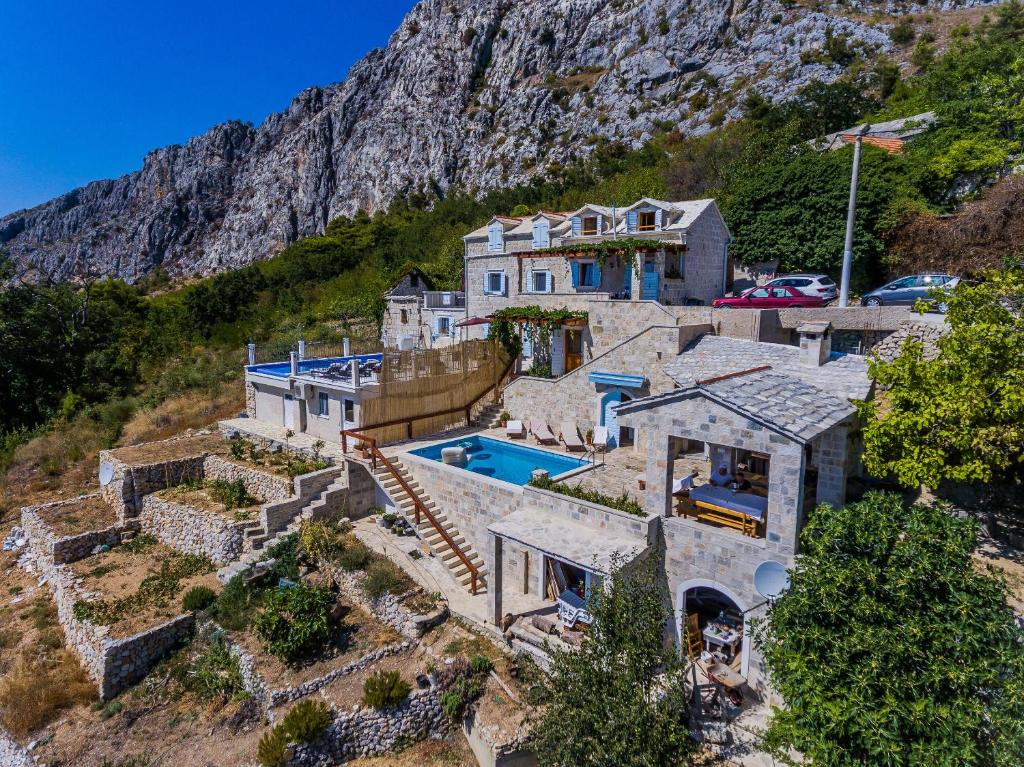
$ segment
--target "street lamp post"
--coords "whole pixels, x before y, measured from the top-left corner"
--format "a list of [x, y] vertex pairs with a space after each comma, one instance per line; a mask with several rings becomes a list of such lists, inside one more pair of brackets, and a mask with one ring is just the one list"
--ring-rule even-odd
[[849, 197], [844, 249], [839, 298], [839, 307], [848, 307], [849, 287], [850, 275], [852, 263], [853, 234], [856, 208], [856, 199], [862, 141], [863, 136], [868, 132], [871, 126], [866, 123], [858, 132], [855, 139], [853, 164]]

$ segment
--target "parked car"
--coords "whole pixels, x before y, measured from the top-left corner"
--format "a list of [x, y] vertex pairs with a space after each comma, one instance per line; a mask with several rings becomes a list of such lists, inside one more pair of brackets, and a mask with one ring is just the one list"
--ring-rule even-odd
[[900, 305], [914, 305], [918, 299], [931, 299], [931, 291], [936, 288], [951, 289], [959, 282], [959, 278], [948, 274], [940, 273], [925, 273], [902, 277], [865, 294], [861, 299], [861, 304], [865, 306]]
[[836, 284], [829, 276], [822, 274], [799, 273], [801, 274], [791, 274], [778, 277], [766, 283], [764, 287], [793, 287], [806, 295], [819, 296], [826, 301], [834, 300], [838, 293]]
[[713, 301], [713, 306], [717, 308], [798, 308], [820, 307], [824, 305], [824, 299], [819, 296], [805, 295], [796, 288], [789, 286], [779, 286], [773, 287], [761, 286], [749, 289], [738, 297], [730, 298], [718, 298]]

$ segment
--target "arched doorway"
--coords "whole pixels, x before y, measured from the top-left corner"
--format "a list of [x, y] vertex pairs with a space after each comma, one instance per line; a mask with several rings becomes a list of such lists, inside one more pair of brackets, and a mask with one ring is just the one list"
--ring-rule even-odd
[[[743, 601], [732, 591], [723, 585], [707, 579], [693, 579], [679, 585], [676, 594], [676, 613], [677, 639], [681, 646], [685, 646], [685, 630], [688, 620], [695, 620], [689, 616], [695, 616], [705, 649], [709, 648], [724, 655], [727, 663], [744, 677], [748, 676], [751, 644], [750, 629]], [[730, 631], [738, 634], [739, 638], [732, 642]]]
[[614, 409], [618, 404], [630, 401], [632, 397], [621, 389], [613, 389], [604, 393], [601, 399], [600, 425], [608, 427], [608, 449], [633, 444], [633, 429], [618, 426], [617, 414]]

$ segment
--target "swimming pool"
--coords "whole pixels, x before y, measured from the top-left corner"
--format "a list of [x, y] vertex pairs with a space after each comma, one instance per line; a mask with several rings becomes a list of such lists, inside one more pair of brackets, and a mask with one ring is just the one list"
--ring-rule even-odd
[[465, 448], [468, 462], [464, 469], [479, 474], [519, 485], [526, 485], [535, 469], [545, 469], [552, 478], [588, 466], [586, 460], [480, 436], [472, 436], [413, 450], [411, 454], [439, 462], [443, 448], [460, 446]]
[[[359, 359], [361, 363], [368, 361], [382, 361], [382, 354], [355, 355], [346, 357], [320, 358], [298, 361], [298, 368], [300, 376], [312, 370], [326, 369], [333, 364], [341, 364], [350, 363], [352, 359]], [[290, 361], [267, 363], [246, 366], [246, 370], [251, 373], [283, 378], [290, 378]]]

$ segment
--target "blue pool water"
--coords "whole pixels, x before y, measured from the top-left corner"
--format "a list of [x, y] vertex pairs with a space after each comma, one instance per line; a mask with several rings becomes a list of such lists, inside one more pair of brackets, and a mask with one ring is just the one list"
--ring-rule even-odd
[[526, 485], [530, 480], [533, 469], [545, 469], [552, 478], [587, 465], [587, 461], [581, 459], [480, 436], [472, 436], [413, 450], [412, 454], [440, 462], [442, 448], [460, 446], [466, 448], [468, 463], [464, 469], [518, 485]]
[[[378, 354], [357, 355], [346, 357], [324, 358], [298, 361], [298, 366], [300, 374], [316, 369], [325, 369], [332, 364], [348, 362], [357, 357], [362, 362], [373, 360], [380, 361], [383, 355]], [[288, 378], [290, 374], [290, 361], [269, 363], [246, 366], [248, 372], [284, 378]]]

